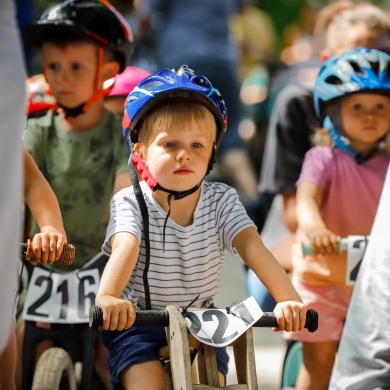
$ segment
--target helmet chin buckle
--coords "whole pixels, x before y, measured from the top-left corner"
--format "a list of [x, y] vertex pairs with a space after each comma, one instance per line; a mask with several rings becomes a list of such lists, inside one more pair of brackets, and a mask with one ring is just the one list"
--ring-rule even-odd
[[151, 189], [153, 191], [157, 190], [158, 184], [157, 180], [153, 177], [149, 170], [144, 161], [139, 155], [140, 154], [132, 152], [132, 161], [137, 171], [141, 176], [142, 178], [148, 185]]

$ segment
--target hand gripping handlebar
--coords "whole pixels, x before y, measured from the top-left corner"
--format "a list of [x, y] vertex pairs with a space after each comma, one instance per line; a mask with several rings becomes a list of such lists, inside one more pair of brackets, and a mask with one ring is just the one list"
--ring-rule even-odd
[[[169, 326], [169, 315], [167, 310], [137, 310], [134, 326], [143, 326], [158, 325]], [[94, 329], [97, 329], [102, 326], [103, 320], [103, 312], [98, 306], [91, 306], [89, 314], [89, 326]], [[252, 325], [255, 327], [277, 327], [278, 325], [274, 312], [264, 312], [261, 318]], [[305, 326], [310, 332], [315, 332], [318, 328], [318, 313], [312, 309], [307, 310]]]

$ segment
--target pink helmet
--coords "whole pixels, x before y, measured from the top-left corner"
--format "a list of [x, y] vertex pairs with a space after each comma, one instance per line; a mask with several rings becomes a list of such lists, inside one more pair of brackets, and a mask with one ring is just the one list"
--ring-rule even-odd
[[134, 88], [139, 82], [151, 74], [142, 68], [131, 66], [127, 66], [123, 72], [117, 75], [112, 79], [105, 82], [109, 85], [115, 80], [114, 86], [112, 90], [108, 96], [110, 97], [123, 96], [127, 96]]

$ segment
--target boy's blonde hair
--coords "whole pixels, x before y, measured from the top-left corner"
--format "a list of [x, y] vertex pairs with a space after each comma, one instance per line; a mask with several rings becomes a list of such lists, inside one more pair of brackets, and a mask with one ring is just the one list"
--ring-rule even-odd
[[[163, 130], [169, 129], [173, 127], [183, 127], [190, 122], [194, 122], [202, 124], [206, 126], [206, 117], [212, 117], [215, 122], [214, 117], [207, 107], [200, 103], [190, 100], [173, 100], [159, 105], [149, 113], [142, 122], [139, 134], [139, 142], [144, 144], [155, 134]], [[215, 123], [214, 132], [214, 144], [216, 139], [216, 123]]]

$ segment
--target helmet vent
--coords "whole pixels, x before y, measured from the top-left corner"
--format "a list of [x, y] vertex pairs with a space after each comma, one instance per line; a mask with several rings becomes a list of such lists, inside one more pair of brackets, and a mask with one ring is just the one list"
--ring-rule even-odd
[[379, 63], [378, 61], [372, 62], [370, 60], [370, 63], [371, 67], [375, 74], [377, 74], [379, 77], [379, 72], [380, 68]]
[[351, 61], [349, 62], [354, 71], [355, 72], [360, 75], [364, 75], [365, 72], [364, 71], [360, 65], [356, 62], [355, 61]]
[[142, 85], [142, 88], [147, 90], [147, 89], [162, 85], [164, 84], [163, 82], [159, 81], [153, 81], [151, 82], [150, 82], [144, 85]]
[[333, 85], [342, 85], [343, 83], [341, 79], [338, 77], [333, 75], [331, 76], [330, 76], [325, 79], [325, 83]]

